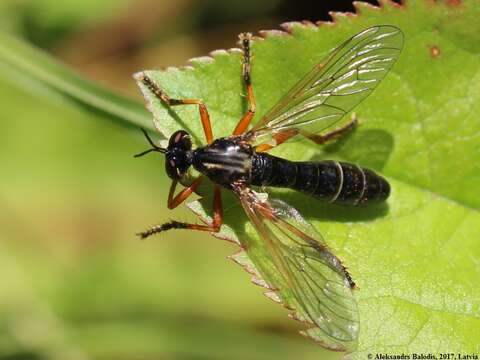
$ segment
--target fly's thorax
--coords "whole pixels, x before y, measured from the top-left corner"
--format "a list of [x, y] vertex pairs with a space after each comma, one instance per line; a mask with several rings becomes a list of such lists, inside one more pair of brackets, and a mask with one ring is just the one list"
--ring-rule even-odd
[[242, 141], [239, 137], [231, 137], [227, 138], [221, 138], [216, 140], [210, 145], [194, 150], [192, 156], [192, 164], [194, 168], [208, 177], [214, 182], [224, 186], [229, 187], [234, 182], [241, 181], [248, 182], [250, 178], [253, 151], [251, 146]]

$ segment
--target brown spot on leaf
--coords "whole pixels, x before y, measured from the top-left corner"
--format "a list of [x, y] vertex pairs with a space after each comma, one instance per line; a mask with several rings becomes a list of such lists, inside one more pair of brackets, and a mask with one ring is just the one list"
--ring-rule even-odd
[[436, 45], [433, 45], [429, 47], [430, 54], [432, 57], [433, 58], [438, 58], [441, 54], [440, 48]]
[[459, 0], [447, 0], [447, 4], [451, 6], [457, 6], [461, 5], [461, 2], [463, 1]]

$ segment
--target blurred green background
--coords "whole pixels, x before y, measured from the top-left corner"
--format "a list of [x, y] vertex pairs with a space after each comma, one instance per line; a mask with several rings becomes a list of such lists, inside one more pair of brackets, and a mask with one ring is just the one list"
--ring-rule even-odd
[[[146, 226], [173, 218], [191, 221], [196, 219], [184, 207], [169, 212], [165, 207], [169, 183], [163, 169], [163, 158], [154, 156], [134, 160], [132, 155], [145, 149], [146, 145], [141, 133], [76, 108], [63, 99], [41, 96], [42, 90], [20, 82], [5, 69], [0, 69], [0, 294], [0, 359], [335, 359], [340, 355], [327, 352], [297, 334], [300, 325], [288, 319], [285, 310], [264, 297], [261, 289], [251, 284], [248, 273], [224, 258], [238, 250], [233, 246], [204, 234], [173, 231], [141, 243], [133, 234]], [[0, 30], [14, 34], [47, 51], [87, 77], [142, 101], [130, 74], [139, 70], [185, 65], [189, 58], [204, 55], [215, 49], [234, 47], [238, 32], [277, 28], [280, 22], [291, 20], [327, 20], [327, 10], [353, 10], [349, 1], [312, 4], [306, 1], [268, 0], [259, 1], [183, 0], [67, 0], [1, 0], [0, 5]]]

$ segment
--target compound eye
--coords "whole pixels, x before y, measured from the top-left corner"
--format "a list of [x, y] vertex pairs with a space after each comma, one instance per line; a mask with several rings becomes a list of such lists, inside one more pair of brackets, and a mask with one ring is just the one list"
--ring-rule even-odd
[[171, 158], [167, 157], [165, 163], [165, 169], [169, 177], [174, 180], [178, 180], [181, 178], [181, 174], [179, 174], [178, 168], [177, 166], [174, 158]]
[[180, 148], [184, 150], [190, 150], [192, 145], [191, 140], [189, 135], [186, 131], [182, 130], [179, 130], [172, 134], [169, 140], [169, 148], [175, 147], [176, 148]]
[[174, 152], [167, 153], [165, 164], [165, 168], [168, 176], [174, 180], [179, 180], [183, 178], [187, 172], [191, 164], [189, 161], [188, 156], [185, 151], [176, 151]]

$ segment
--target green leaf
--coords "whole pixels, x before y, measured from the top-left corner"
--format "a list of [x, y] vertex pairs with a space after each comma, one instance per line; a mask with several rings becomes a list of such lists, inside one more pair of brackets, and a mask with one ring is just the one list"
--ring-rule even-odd
[[[275, 155], [294, 160], [340, 159], [374, 169], [386, 177], [392, 186], [392, 194], [385, 208], [350, 208], [328, 205], [290, 191], [271, 191], [300, 211], [324, 236], [329, 245], [344, 262], [360, 288], [356, 293], [359, 306], [361, 328], [357, 350], [351, 357], [365, 360], [367, 353], [412, 353], [445, 352], [478, 353], [480, 349], [480, 289], [478, 282], [480, 271], [480, 147], [479, 143], [480, 123], [477, 118], [480, 108], [480, 9], [474, 1], [448, 2], [409, 1], [403, 7], [384, 1], [380, 9], [357, 2], [358, 17], [335, 15], [335, 26], [290, 23], [284, 26], [286, 32], [266, 32], [251, 46], [254, 57], [252, 74], [259, 119], [288, 89], [314, 66], [327, 52], [347, 38], [373, 25], [392, 24], [402, 29], [406, 35], [405, 48], [398, 63], [374, 93], [355, 110], [362, 124], [353, 134], [323, 148], [304, 142], [289, 143], [274, 150]], [[214, 51], [210, 57], [193, 59], [189, 68], [147, 72], [172, 98], [201, 98], [209, 108], [215, 137], [228, 136], [246, 109], [240, 69], [240, 52], [234, 51]], [[234, 197], [226, 194], [225, 225], [219, 237], [236, 240], [245, 248], [249, 258], [241, 254], [234, 258], [242, 263], [258, 278], [254, 265], [268, 256], [258, 244], [262, 241], [252, 230]], [[198, 146], [204, 142], [197, 107], [167, 108], [145, 90], [148, 105], [154, 116], [157, 129], [166, 137], [179, 128], [191, 132]], [[191, 205], [195, 212], [205, 217], [209, 207], [205, 200]]]
[[27, 43], [10, 35], [0, 32], [0, 71], [17, 85], [42, 95], [68, 101], [84, 109], [88, 110], [115, 121], [119, 121], [128, 126], [136, 126], [151, 127], [150, 117], [143, 107], [137, 102], [126, 97], [119, 95], [83, 78], [42, 51], [31, 46]]

